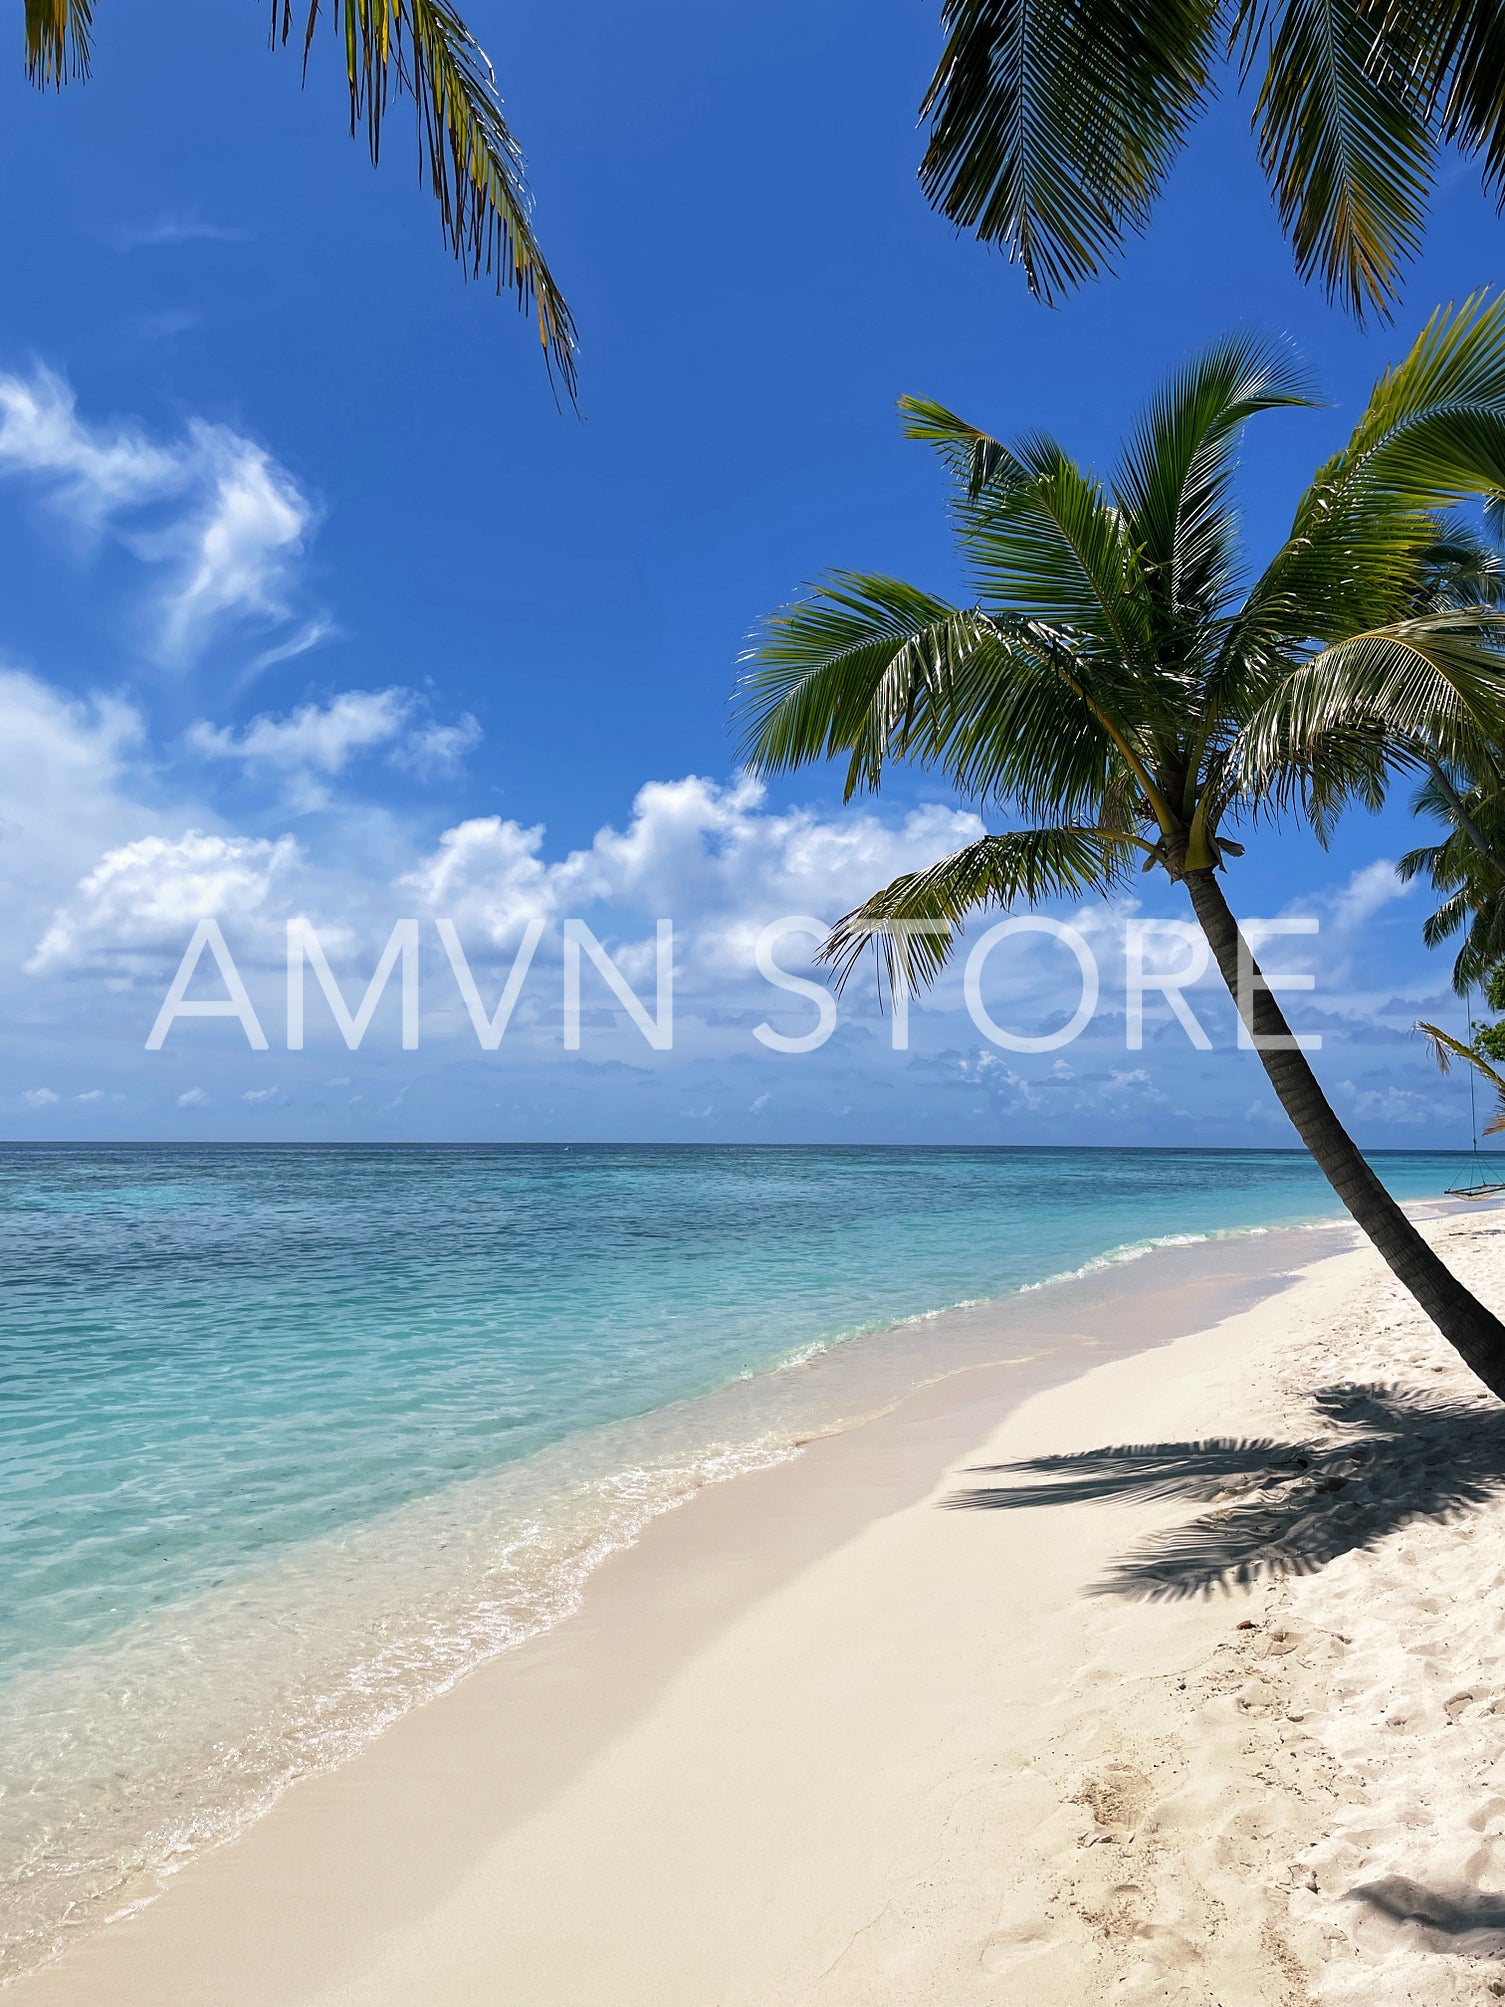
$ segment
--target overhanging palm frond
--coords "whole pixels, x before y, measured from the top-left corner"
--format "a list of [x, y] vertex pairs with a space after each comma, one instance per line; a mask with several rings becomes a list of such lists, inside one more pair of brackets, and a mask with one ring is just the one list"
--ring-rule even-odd
[[1496, 1090], [1498, 1105], [1495, 1119], [1486, 1125], [1481, 1134], [1488, 1135], [1505, 1131], [1505, 1077], [1483, 1055], [1427, 1021], [1419, 1021], [1413, 1028], [1425, 1037], [1441, 1072], [1445, 1075], [1450, 1072], [1452, 1059], [1459, 1058], [1480, 1073]]
[[71, 78], [80, 80], [88, 76], [91, 56], [92, 0], [25, 0], [26, 69], [29, 79], [40, 88], [59, 87]]
[[815, 957], [834, 966], [838, 989], [844, 985], [870, 944], [878, 953], [880, 972], [892, 989], [906, 995], [934, 980], [948, 957], [955, 933], [969, 913], [984, 907], [1109, 891], [1125, 880], [1136, 854], [1151, 847], [1133, 833], [1090, 828], [1055, 827], [989, 835], [921, 871], [902, 876], [838, 921]]
[[[448, 0], [330, 0], [329, 14], [345, 55], [352, 132], [364, 124], [373, 163], [377, 162], [389, 98], [395, 92], [412, 96], [418, 109], [420, 179], [426, 179], [439, 204], [444, 237], [470, 275], [494, 274], [498, 292], [512, 291], [521, 310], [534, 314], [546, 365], [573, 400], [577, 386], [577, 339], [573, 319], [535, 237], [521, 151], [507, 124], [491, 65]], [[293, 29], [293, 0], [273, 0], [273, 39], [286, 43]], [[306, 67], [323, 0], [310, 0], [302, 34]]]
[[1244, 0], [1235, 30], [1246, 78], [1258, 53], [1268, 63], [1255, 112], [1261, 154], [1303, 280], [1320, 274], [1330, 299], [1341, 299], [1360, 321], [1373, 311], [1386, 318], [1398, 291], [1400, 267], [1419, 251], [1431, 180], [1432, 142], [1423, 94], [1412, 75], [1409, 46], [1395, 46], [1378, 9], [1348, 0]]
[[1004, 242], [1023, 265], [1031, 291], [1046, 301], [1101, 271], [1128, 232], [1141, 229], [1186, 129], [1207, 98], [1215, 44], [1216, 0], [1161, 0], [1150, 6], [1127, 0], [944, 0], [945, 49], [920, 111], [932, 126], [920, 178], [928, 196], [951, 220], [986, 241]]
[[1391, 0], [1385, 24], [1398, 23], [1408, 29], [1415, 78], [1426, 94], [1428, 108], [1443, 139], [1459, 146], [1466, 153], [1482, 155], [1485, 184], [1499, 193], [1505, 181], [1505, 14], [1494, 0]]

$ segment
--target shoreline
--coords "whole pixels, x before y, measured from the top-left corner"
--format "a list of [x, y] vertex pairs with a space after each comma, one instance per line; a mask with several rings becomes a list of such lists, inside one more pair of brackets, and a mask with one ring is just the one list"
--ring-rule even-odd
[[[591, 1761], [651, 1710], [681, 1670], [757, 1607], [887, 1521], [917, 1510], [941, 1471], [1031, 1408], [1127, 1367], [1154, 1381], [1156, 1357], [1255, 1317], [1316, 1270], [1372, 1256], [1333, 1248], [1333, 1230], [1355, 1237], [1342, 1219], [1318, 1226], [1244, 1230], [1155, 1249], [986, 1304], [920, 1321], [950, 1340], [947, 1363], [874, 1414], [804, 1439], [797, 1456], [701, 1486], [592, 1569], [571, 1614], [469, 1670], [437, 1696], [403, 1714], [341, 1763], [300, 1778], [236, 1835], [199, 1854], [121, 1920], [93, 1928], [4, 1990], [19, 2001], [207, 2003], [264, 2007], [318, 2000], [356, 1938], [417, 1919], [508, 1833], [543, 1811]], [[425, 1837], [421, 1855], [384, 1837], [411, 1829], [415, 1815]], [[1029, 1339], [1047, 1349], [1002, 1359], [979, 1356]], [[1424, 1210], [1442, 1221], [1471, 1209], [1436, 1203]], [[1125, 1264], [1138, 1286], [1123, 1289]], [[331, 1933], [330, 1908], [345, 1920]]]
[[[356, 1930], [416, 1914], [498, 1837], [499, 1800], [514, 1824], [551, 1800], [571, 1774], [651, 1706], [681, 1666], [758, 1603], [927, 1494], [939, 1470], [993, 1433], [1005, 1417], [1101, 1371], [1105, 1350], [1120, 1364], [1140, 1364], [1198, 1333], [1252, 1315], [1313, 1267], [1345, 1258], [1332, 1247], [1342, 1220], [1313, 1227], [1250, 1230], [1152, 1251], [1127, 1264], [1137, 1285], [1125, 1292], [1117, 1263], [963, 1313], [950, 1365], [876, 1416], [805, 1441], [800, 1456], [700, 1489], [594, 1568], [572, 1615], [470, 1671], [445, 1693], [404, 1715], [342, 1764], [299, 1780], [239, 1835], [190, 1861], [146, 1907], [67, 1946], [60, 1959], [10, 1983], [16, 2000], [282, 2002], [316, 1998], [327, 1935], [315, 1920], [291, 1928], [300, 1890], [317, 1889], [321, 1914], [333, 1899], [327, 1863], [349, 1857], [353, 1836], [341, 1821], [370, 1791], [420, 1789], [427, 1774], [449, 1778], [445, 1807], [424, 1812], [422, 1862], [396, 1848], [390, 1873], [359, 1844], [360, 1870], [339, 1874], [343, 1911]], [[1050, 1348], [1024, 1383], [1017, 1355], [1003, 1364], [957, 1355], [968, 1346], [1019, 1342], [1021, 1322]], [[175, 1992], [171, 1971], [204, 1955], [246, 1976], [206, 1995], [189, 1976]], [[551, 1759], [538, 1730], [552, 1684], [574, 1697], [554, 1722]], [[484, 1781], [443, 1752], [487, 1741]], [[368, 1803], [359, 1820], [374, 1835], [411, 1823], [396, 1812], [375, 1815]], [[274, 1974], [264, 1968], [267, 1917], [281, 1918]]]
[[999, 1409], [1102, 1358], [1202, 1322], [1235, 1291], [1259, 1290], [1280, 1251], [1351, 1231], [1341, 1219], [1314, 1225], [1209, 1230], [1120, 1244], [1068, 1271], [976, 1303], [952, 1306], [830, 1341], [661, 1408], [578, 1434], [535, 1456], [301, 1551], [262, 1574], [119, 1633], [104, 1653], [89, 1649], [10, 1682], [0, 1729], [11, 1750], [12, 1799], [26, 1842], [11, 1888], [5, 1986], [171, 1886], [193, 1861], [250, 1833], [289, 1790], [341, 1766], [480, 1669], [568, 1621], [604, 1564], [707, 1490], [782, 1464], [816, 1443], [878, 1419], [928, 1385], [977, 1367], [1000, 1364]]

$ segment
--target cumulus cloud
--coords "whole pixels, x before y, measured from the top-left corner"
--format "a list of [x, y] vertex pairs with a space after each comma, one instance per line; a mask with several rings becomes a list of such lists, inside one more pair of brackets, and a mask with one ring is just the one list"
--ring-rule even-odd
[[56, 372], [40, 365], [28, 375], [0, 373], [0, 473], [32, 479], [56, 511], [88, 533], [110, 530], [139, 557], [164, 567], [169, 579], [153, 607], [154, 646], [164, 661], [190, 663], [227, 627], [248, 621], [266, 628], [293, 617], [298, 560], [317, 512], [295, 480], [266, 449], [227, 426], [194, 419], [180, 439], [152, 439], [138, 423], [94, 423], [80, 416], [72, 386]]
[[[192, 829], [178, 839], [150, 835], [107, 852], [79, 884], [75, 897], [59, 910], [26, 966], [30, 973], [115, 965], [130, 968], [166, 955], [179, 956], [194, 925], [204, 915], [231, 923], [263, 922], [274, 882], [290, 874], [302, 854], [290, 835], [273, 840], [209, 834]], [[270, 923], [280, 944], [281, 915]]]
[[48, 1107], [57, 1103], [61, 1097], [54, 1091], [44, 1086], [23, 1091], [21, 1098], [29, 1106], [36, 1109]]
[[896, 822], [866, 810], [826, 819], [807, 809], [768, 812], [764, 786], [746, 776], [727, 786], [693, 775], [640, 788], [625, 830], [604, 826], [589, 845], [551, 864], [543, 860], [544, 829], [495, 816], [468, 820], [445, 832], [434, 850], [400, 881], [424, 909], [453, 919], [461, 935], [499, 943], [532, 917], [550, 918], [600, 905], [644, 918], [663, 916], [695, 923], [693, 952], [703, 971], [752, 968], [755, 939], [766, 924], [785, 915], [808, 913], [828, 921], [898, 873], [917, 868], [983, 833], [976, 815], [936, 804], [915, 809]]

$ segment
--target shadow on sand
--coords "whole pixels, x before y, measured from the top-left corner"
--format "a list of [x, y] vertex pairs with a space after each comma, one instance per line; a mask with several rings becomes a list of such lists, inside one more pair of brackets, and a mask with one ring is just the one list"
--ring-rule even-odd
[[1321, 1389], [1313, 1398], [1326, 1428], [1321, 1438], [1303, 1443], [1248, 1437], [1127, 1445], [977, 1468], [967, 1474], [1016, 1480], [964, 1490], [942, 1501], [949, 1510], [1012, 1510], [1114, 1499], [1182, 1497], [1213, 1507], [1184, 1526], [1156, 1535], [1113, 1564], [1093, 1593], [1170, 1601], [1284, 1576], [1311, 1574], [1344, 1553], [1367, 1547], [1411, 1520], [1451, 1520], [1505, 1492], [1505, 1407], [1430, 1399], [1412, 1390], [1349, 1384]]

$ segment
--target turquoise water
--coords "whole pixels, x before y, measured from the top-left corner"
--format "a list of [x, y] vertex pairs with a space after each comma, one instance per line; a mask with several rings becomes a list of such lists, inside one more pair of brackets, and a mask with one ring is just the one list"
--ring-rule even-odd
[[[186, 1149], [0, 1149], [0, 1728], [26, 1782], [0, 1805], [0, 1874], [21, 1889], [15, 1958], [52, 1929], [63, 1896], [77, 1913], [235, 1826], [304, 1768], [337, 1759], [382, 1721], [568, 1607], [588, 1569], [653, 1515], [709, 1479], [790, 1453], [793, 1374], [769, 1370], [947, 1306], [1003, 1295], [1143, 1244], [1332, 1216], [1336, 1206], [1307, 1158], [1288, 1152], [650, 1148]], [[1375, 1163], [1398, 1196], [1434, 1197], [1460, 1173], [1456, 1157], [1386, 1154]], [[729, 1384], [751, 1388], [740, 1408], [695, 1402]]]

